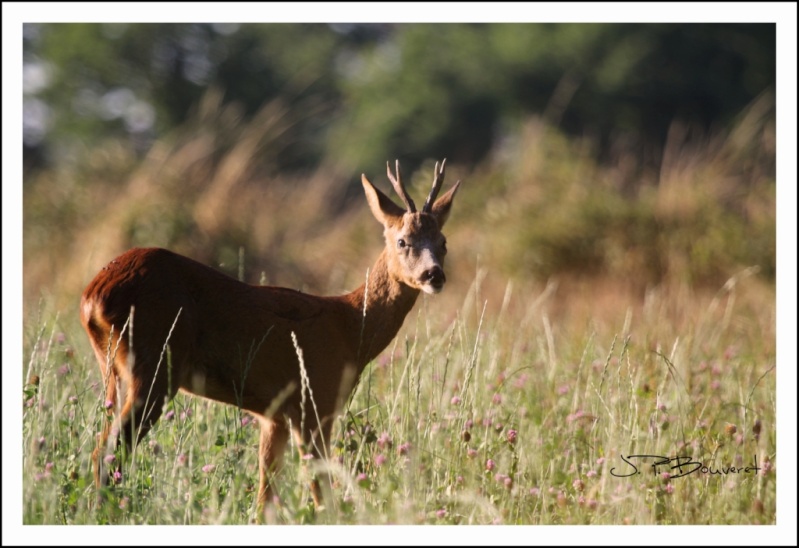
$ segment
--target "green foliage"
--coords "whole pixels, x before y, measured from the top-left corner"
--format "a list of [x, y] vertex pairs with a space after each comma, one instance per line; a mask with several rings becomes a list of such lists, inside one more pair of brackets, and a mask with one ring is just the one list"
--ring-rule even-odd
[[[336, 422], [333, 444], [324, 463], [302, 459], [303, 451], [291, 443], [275, 486], [281, 502], [262, 519], [256, 509], [258, 422], [236, 408], [181, 394], [167, 405], [165, 414], [132, 454], [105, 458], [125, 459], [121, 477], [104, 491], [105, 501], [96, 503], [90, 460], [96, 433], [107, 415], [99, 388], [100, 374], [76, 320], [29, 324], [25, 345], [27, 382], [23, 388], [23, 515], [25, 524], [243, 524], [261, 521], [292, 524], [774, 524], [776, 513], [774, 292], [748, 277], [710, 297], [684, 291], [651, 295], [645, 306], [618, 299], [611, 308], [592, 306], [590, 330], [579, 315], [557, 313], [546, 302], [541, 315], [529, 311], [534, 293], [523, 287], [500, 308], [487, 308], [467, 295], [458, 319], [444, 320], [449, 314], [421, 303], [391, 346], [364, 373], [355, 392]], [[680, 478], [670, 465], [635, 460], [637, 476], [621, 457], [639, 454], [681, 456], [723, 473], [696, 472]], [[307, 481], [325, 470], [330, 476], [324, 509], [313, 509]], [[585, 306], [578, 293], [561, 292], [556, 299], [572, 307]], [[729, 472], [756, 465], [760, 470]]]
[[332, 156], [348, 170], [399, 156], [416, 166], [434, 150], [445, 150], [453, 161], [477, 164], [524, 119], [539, 113], [571, 134], [594, 133], [606, 154], [615, 152], [608, 146], [624, 135], [638, 153], [661, 146], [669, 126], [676, 118], [707, 127], [726, 124], [759, 94], [774, 87], [775, 78], [775, 25], [758, 24], [390, 24], [327, 25], [313, 24], [29, 24], [25, 26], [25, 66], [47, 73], [46, 82], [25, 90], [31, 113], [42, 111], [40, 100], [48, 110], [48, 130], [26, 132], [30, 165], [42, 165], [35, 153], [45, 153], [58, 166], [85, 146], [90, 149], [110, 137], [128, 136], [141, 153], [148, 150], [154, 138], [185, 122], [208, 89], [222, 89], [227, 102], [240, 104], [243, 117], [252, 117], [266, 103], [277, 100], [290, 107], [290, 128], [284, 137], [286, 151], [274, 160], [279, 168], [308, 168]]
[[[448, 289], [434, 301], [421, 300], [396, 342], [366, 373], [339, 422], [328, 465], [334, 482], [328, 508], [317, 513], [309, 503], [308, 478], [320, 468], [291, 447], [277, 485], [282, 504], [266, 518], [277, 523], [581, 524], [592, 523], [775, 523], [774, 288], [776, 257], [775, 105], [766, 89], [773, 81], [773, 26], [753, 25], [239, 25], [27, 25], [25, 63], [46, 62], [52, 71], [50, 85], [25, 96], [48, 103], [55, 118], [40, 146], [54, 152], [51, 166], [39, 163], [26, 175], [24, 192], [25, 348], [23, 394], [23, 523], [247, 523], [255, 520], [257, 429], [239, 410], [180, 395], [134, 454], [121, 482], [108, 487], [106, 504], [96, 507], [90, 460], [95, 434], [108, 415], [101, 403], [99, 372], [76, 317], [80, 291], [103, 264], [132, 245], [166, 246], [246, 280], [333, 294], [360, 284], [380, 245], [379, 229], [366, 210], [356, 174], [363, 172], [385, 190], [384, 160], [399, 156], [413, 196], [428, 191], [433, 161], [448, 155], [448, 182], [465, 181], [446, 229]], [[687, 453], [704, 463], [724, 466], [769, 457], [772, 469], [759, 475], [693, 476], [668, 482], [651, 474], [623, 483], [609, 473], [630, 452]], [[105, 95], [123, 87], [155, 109], [154, 126], [131, 134], [124, 115], [106, 119], [80, 101], [102, 106]], [[689, 122], [699, 105], [714, 123], [713, 132]], [[196, 51], [205, 52], [208, 72], [186, 68]]]

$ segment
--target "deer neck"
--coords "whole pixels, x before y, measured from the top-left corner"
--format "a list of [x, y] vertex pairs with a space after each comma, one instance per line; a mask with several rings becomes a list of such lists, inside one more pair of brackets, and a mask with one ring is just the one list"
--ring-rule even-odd
[[347, 296], [349, 302], [355, 309], [357, 317], [357, 329], [359, 365], [362, 368], [379, 354], [394, 338], [403, 324], [405, 318], [414, 305], [420, 292], [401, 282], [391, 275], [384, 250], [368, 274], [368, 281]]

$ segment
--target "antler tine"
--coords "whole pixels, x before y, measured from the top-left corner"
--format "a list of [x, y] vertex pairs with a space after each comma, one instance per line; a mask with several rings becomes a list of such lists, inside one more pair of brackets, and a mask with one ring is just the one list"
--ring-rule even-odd
[[441, 163], [439, 168], [439, 163], [436, 162], [434, 174], [434, 179], [431, 191], [425, 203], [422, 211], [426, 213], [430, 212], [432, 207], [443, 184], [445, 172], [446, 157]]
[[404, 203], [408, 211], [412, 213], [416, 212], [415, 204], [408, 194], [403, 184], [402, 184], [399, 160], [396, 160], [396, 177], [392, 174], [389, 161], [387, 164], [387, 175], [395, 190]]

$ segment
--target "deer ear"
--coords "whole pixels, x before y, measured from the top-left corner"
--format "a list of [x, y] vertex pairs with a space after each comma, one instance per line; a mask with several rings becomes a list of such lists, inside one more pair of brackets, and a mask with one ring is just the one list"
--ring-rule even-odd
[[431, 212], [436, 219], [440, 228], [442, 228], [449, 216], [450, 211], [453, 199], [462, 181], [457, 181], [450, 190], [436, 200], [432, 207]]
[[402, 208], [398, 206], [380, 190], [373, 186], [363, 173], [362, 176], [362, 183], [369, 206], [375, 218], [385, 226], [393, 226], [399, 224], [405, 212]]

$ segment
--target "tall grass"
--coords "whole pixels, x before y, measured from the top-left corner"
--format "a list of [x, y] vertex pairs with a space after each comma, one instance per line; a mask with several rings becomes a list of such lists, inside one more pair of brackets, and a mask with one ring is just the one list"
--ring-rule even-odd
[[[554, 314], [550, 304], [563, 296], [558, 288], [538, 300], [518, 297], [519, 290], [508, 284], [504, 301], [493, 307], [479, 300], [479, 277], [454, 317], [431, 297], [420, 301], [394, 343], [364, 373], [356, 390], [338, 420], [328, 461], [308, 462], [293, 444], [275, 484], [280, 503], [267, 514], [267, 522], [290, 524], [774, 524], [776, 517], [776, 441], [774, 311], [769, 289], [750, 276], [732, 281], [712, 296], [693, 294], [686, 286], [677, 294], [650, 293], [641, 305], [629, 302], [586, 323], [581, 315]], [[135, 451], [104, 503], [96, 504], [90, 460], [96, 433], [108, 416], [100, 388], [102, 378], [75, 319], [51, 317], [29, 332], [25, 347], [26, 382], [23, 392], [23, 515], [25, 524], [243, 524], [257, 522], [257, 421], [236, 408], [181, 394], [168, 404], [166, 413]], [[307, 483], [311, 473], [324, 470], [332, 480], [323, 509], [314, 511]], [[630, 458], [630, 454], [685, 458], [706, 468], [680, 478], [674, 462], [653, 467], [653, 458]]]
[[[448, 178], [466, 180], [448, 227], [447, 289], [439, 296], [421, 298], [394, 342], [367, 368], [337, 422], [333, 444], [323, 462], [307, 461], [293, 444], [275, 484], [280, 503], [263, 518], [256, 512], [258, 423], [238, 408], [179, 394], [125, 465], [103, 504], [96, 504], [90, 461], [96, 434], [110, 415], [103, 402], [100, 371], [76, 317], [80, 291], [103, 264], [132, 245], [166, 246], [246, 280], [332, 294], [357, 286], [377, 253], [380, 232], [353, 186], [352, 170], [331, 160], [312, 174], [288, 176], [271, 172], [261, 156], [279, 153], [280, 105], [268, 105], [248, 124], [211, 94], [188, 126], [160, 139], [141, 161], [116, 143], [109, 143], [66, 170], [40, 173], [25, 183], [22, 515], [24, 524], [244, 524], [259, 521], [286, 524], [774, 524], [776, 520], [776, 258], [773, 106], [767, 96], [746, 111], [731, 132], [703, 136], [675, 125], [658, 171], [625, 155], [599, 163], [589, 141], [568, 141], [554, 129], [532, 119], [488, 161], [472, 169], [450, 165]], [[324, 509], [313, 509], [307, 480], [318, 471], [332, 478]], [[410, 193], [427, 191], [430, 168], [409, 176]], [[706, 468], [680, 477], [696, 464], [660, 463], [677, 456]]]

